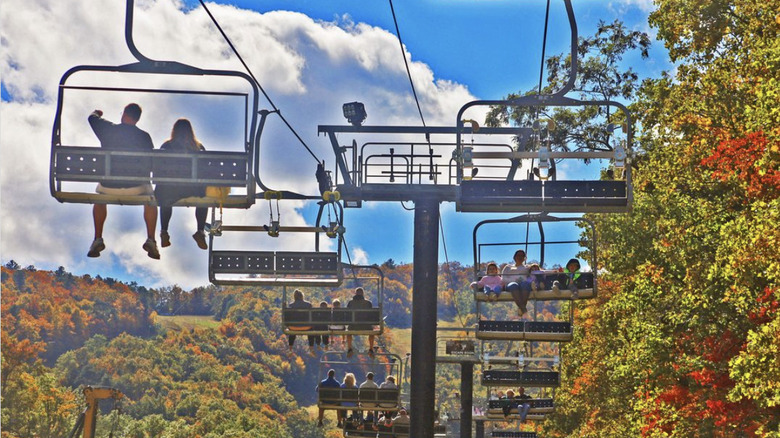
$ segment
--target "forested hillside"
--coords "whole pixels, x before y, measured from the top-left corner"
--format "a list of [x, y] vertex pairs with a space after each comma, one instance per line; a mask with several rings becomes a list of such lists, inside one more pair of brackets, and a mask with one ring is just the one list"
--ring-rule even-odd
[[[74, 276], [62, 268], [52, 273], [10, 262], [2, 268], [2, 433], [4, 437], [62, 437], [70, 430], [83, 406], [80, 390], [85, 385], [115, 387], [126, 395], [121, 414], [102, 415], [99, 426], [104, 433], [113, 427], [127, 437], [168, 436], [179, 437], [208, 436], [242, 436], [319, 437], [340, 434], [333, 429], [319, 429], [307, 411], [300, 408], [316, 403], [315, 387], [323, 372], [319, 365], [319, 350], [310, 351], [301, 340], [291, 352], [281, 329], [281, 290], [240, 287], [219, 288], [211, 286], [185, 291], [177, 286], [151, 289], [96, 276]], [[386, 275], [383, 304], [389, 328], [379, 342], [381, 349], [405, 356], [408, 340], [396, 346], [394, 329], [409, 328], [412, 265], [387, 262], [381, 267]], [[458, 318], [473, 325], [474, 318], [468, 285], [472, 270], [455, 263], [441, 269], [440, 315], [443, 322]], [[304, 288], [308, 300], [349, 300], [357, 283], [366, 288], [369, 299], [376, 301], [376, 287], [368, 285], [373, 281], [346, 281], [342, 289]], [[214, 315], [216, 328], [171, 329], [157, 322], [159, 314]], [[364, 375], [368, 367], [355, 367], [354, 373]], [[357, 339], [355, 345], [364, 350], [365, 340]]]

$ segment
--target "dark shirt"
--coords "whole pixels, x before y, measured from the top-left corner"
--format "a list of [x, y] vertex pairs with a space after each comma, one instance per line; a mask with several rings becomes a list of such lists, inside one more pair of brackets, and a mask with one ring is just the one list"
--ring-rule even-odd
[[[308, 309], [312, 308], [312, 304], [308, 301], [302, 300], [294, 300], [293, 302], [289, 303], [287, 307], [293, 309]], [[289, 328], [295, 330], [293, 329], [307, 330], [312, 327], [305, 325], [289, 325]]]
[[[128, 124], [115, 124], [100, 117], [94, 113], [88, 117], [88, 122], [101, 143], [101, 147], [112, 150], [133, 151], [145, 152], [153, 150], [154, 146], [149, 134], [134, 125]], [[125, 157], [111, 156], [111, 176], [143, 177], [148, 179], [151, 171], [151, 157], [123, 156]], [[146, 181], [119, 180], [101, 181], [102, 186], [113, 188], [121, 188], [134, 187], [142, 184]]]
[[320, 382], [319, 387], [322, 388], [340, 388], [341, 384], [334, 378], [328, 377]]
[[[372, 309], [373, 307], [372, 303], [361, 295], [355, 295], [347, 304], [346, 308], [357, 309]], [[372, 330], [373, 326], [369, 324], [351, 324], [349, 328], [352, 330]]]
[[[169, 206], [181, 199], [189, 197], [205, 197], [206, 185], [196, 184], [185, 184], [169, 183], [165, 183], [157, 183], [155, 189], [155, 196], [159, 204], [163, 206]], [[188, 179], [191, 178], [191, 169], [187, 166], [174, 166], [176, 170], [172, 173], [170, 168], [162, 167], [165, 172], [162, 174], [160, 169], [155, 168], [155, 178], [162, 177], [176, 177]], [[195, 153], [183, 142], [176, 140], [168, 140], [161, 145], [161, 150], [173, 153]], [[204, 145], [198, 143], [199, 151], [205, 151]], [[184, 169], [187, 175], [181, 175], [182, 169]], [[165, 158], [157, 157], [159, 161]], [[174, 160], [181, 160], [177, 158]]]

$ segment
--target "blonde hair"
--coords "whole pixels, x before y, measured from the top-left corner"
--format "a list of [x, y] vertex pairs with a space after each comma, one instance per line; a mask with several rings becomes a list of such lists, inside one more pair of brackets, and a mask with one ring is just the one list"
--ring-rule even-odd
[[346, 373], [343, 380], [343, 384], [348, 387], [352, 387], [355, 386], [356, 379], [354, 374], [352, 373]]

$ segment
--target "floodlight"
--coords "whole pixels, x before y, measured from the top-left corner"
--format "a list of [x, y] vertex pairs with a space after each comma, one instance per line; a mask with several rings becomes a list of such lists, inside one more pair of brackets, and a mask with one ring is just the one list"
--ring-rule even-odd
[[343, 114], [350, 124], [354, 126], [361, 126], [363, 122], [366, 118], [367, 114], [365, 110], [364, 104], [360, 102], [351, 102], [343, 104]]

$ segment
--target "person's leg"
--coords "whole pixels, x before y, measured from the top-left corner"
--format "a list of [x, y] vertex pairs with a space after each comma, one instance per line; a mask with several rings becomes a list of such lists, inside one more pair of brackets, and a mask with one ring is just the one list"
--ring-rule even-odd
[[322, 346], [323, 344], [326, 348], [329, 344], [330, 339], [329, 335], [321, 335], [321, 338]]
[[208, 207], [196, 207], [195, 212], [196, 221], [197, 225], [197, 231], [201, 232], [204, 230], [207, 218], [208, 212]]
[[169, 227], [170, 219], [171, 221], [173, 211], [173, 207], [169, 206], [160, 206], [159, 211], [160, 209], [160, 213], [161, 231], [163, 232], [167, 232]]
[[296, 335], [288, 335], [288, 343], [290, 348], [292, 349], [296, 338]]
[[372, 351], [374, 350], [375, 335], [369, 335], [368, 340], [369, 338], [369, 350]]
[[155, 241], [155, 233], [157, 221], [157, 210], [156, 206], [152, 205], [144, 205], [144, 219], [146, 224], [147, 234], [148, 239]]
[[310, 348], [313, 348], [315, 344], [315, 340], [316, 336], [312, 335], [308, 335], [307, 338], [308, 343]]
[[105, 249], [105, 245], [102, 238], [103, 227], [107, 216], [107, 206], [104, 204], [93, 204], [93, 211], [94, 233], [94, 239], [88, 251], [87, 256], [92, 258], [99, 257], [101, 251]]
[[323, 424], [324, 415], [325, 409], [323, 408], [319, 408], [318, 417], [318, 426], [322, 426]]
[[102, 238], [103, 229], [105, 221], [107, 217], [107, 204], [93, 204], [94, 239]]
[[204, 231], [208, 209], [205, 207], [196, 207], [195, 213], [197, 225], [197, 229], [192, 237], [196, 242], [199, 248], [204, 250], [208, 249], [208, 244], [207, 244]]
[[512, 296], [513, 300], [516, 304], [518, 308], [521, 313], [525, 313], [525, 309], [530, 291], [526, 292], [517, 282], [513, 282], [508, 284], [506, 289]]
[[530, 404], [526, 403], [522, 403], [518, 408], [521, 418], [521, 422], [525, 422], [526, 420], [527, 415], [530, 409]]

